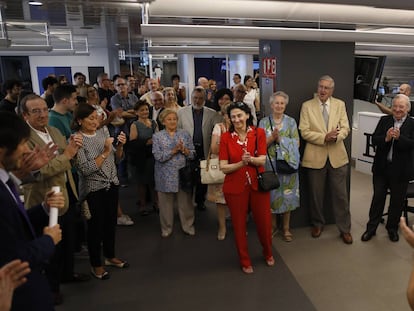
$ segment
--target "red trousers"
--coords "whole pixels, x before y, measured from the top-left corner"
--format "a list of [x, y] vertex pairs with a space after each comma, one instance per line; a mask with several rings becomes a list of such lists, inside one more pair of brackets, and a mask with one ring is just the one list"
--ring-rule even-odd
[[267, 259], [272, 256], [271, 220], [270, 201], [270, 192], [260, 192], [254, 190], [247, 184], [243, 192], [238, 194], [231, 194], [225, 193], [225, 199], [230, 211], [236, 245], [239, 257], [240, 263], [242, 267], [252, 266], [248, 251], [246, 231], [246, 220], [248, 213], [250, 207], [256, 227], [258, 236], [263, 248], [263, 256]]

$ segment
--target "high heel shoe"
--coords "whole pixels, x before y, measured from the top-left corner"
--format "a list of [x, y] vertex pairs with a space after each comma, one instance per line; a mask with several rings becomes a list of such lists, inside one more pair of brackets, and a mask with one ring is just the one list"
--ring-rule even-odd
[[273, 266], [275, 265], [275, 261], [273, 256], [272, 256], [268, 258], [267, 257], [266, 262], [267, 266]]

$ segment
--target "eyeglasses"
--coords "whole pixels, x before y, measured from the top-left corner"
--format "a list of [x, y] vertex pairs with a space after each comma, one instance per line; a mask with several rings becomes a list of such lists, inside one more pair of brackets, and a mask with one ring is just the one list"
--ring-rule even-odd
[[48, 113], [49, 109], [48, 111], [48, 108], [45, 108], [41, 109], [33, 109], [28, 112], [35, 115], [41, 115], [43, 113]]
[[118, 87], [127, 85], [124, 83], [120, 83], [116, 85]]
[[322, 85], [318, 85], [318, 89], [323, 90], [329, 90], [333, 88], [333, 87], [324, 86]]

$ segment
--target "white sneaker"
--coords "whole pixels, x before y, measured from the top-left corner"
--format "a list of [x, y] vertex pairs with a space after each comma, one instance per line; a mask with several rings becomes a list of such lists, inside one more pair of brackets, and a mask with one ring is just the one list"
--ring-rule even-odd
[[122, 216], [121, 214], [121, 216], [117, 218], [117, 225], [124, 226], [129, 226], [134, 225], [134, 223], [128, 215], [123, 214]]

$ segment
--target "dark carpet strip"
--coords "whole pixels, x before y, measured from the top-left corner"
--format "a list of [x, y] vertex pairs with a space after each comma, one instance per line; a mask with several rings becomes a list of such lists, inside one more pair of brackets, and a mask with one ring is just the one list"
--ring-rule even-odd
[[[291, 273], [275, 249], [276, 266], [267, 267], [261, 254], [261, 249], [253, 224], [249, 223], [249, 249], [253, 262], [254, 274], [246, 275], [240, 270], [230, 224], [226, 240], [217, 242], [215, 211], [213, 206], [209, 206], [205, 212], [196, 212], [196, 237], [186, 236], [180, 229], [178, 215], [175, 220], [175, 229], [173, 235], [165, 240], [160, 237], [160, 233], [158, 215], [154, 213], [145, 217], [139, 216], [135, 203], [136, 199], [133, 187], [121, 189], [122, 207], [136, 221], [133, 227], [117, 227], [117, 256], [130, 262], [131, 267], [127, 269], [108, 268], [112, 276], [107, 282], [94, 279], [84, 284], [69, 284], [61, 286], [65, 302], [57, 308], [58, 311], [91, 310], [105, 311], [110, 310], [122, 311], [127, 310], [184, 311], [188, 310], [207, 311], [235, 310], [239, 311], [268, 310], [295, 310], [306, 311], [316, 310]], [[89, 272], [88, 259], [77, 259], [75, 269], [79, 272]]]

